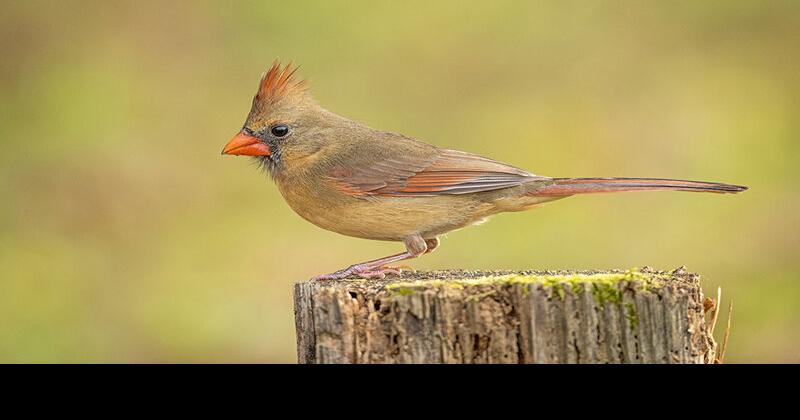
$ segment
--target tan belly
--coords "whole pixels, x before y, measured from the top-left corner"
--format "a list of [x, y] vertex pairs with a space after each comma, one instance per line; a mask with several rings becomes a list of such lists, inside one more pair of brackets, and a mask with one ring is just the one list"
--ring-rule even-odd
[[432, 238], [438, 235], [479, 222], [494, 212], [495, 206], [489, 203], [476, 201], [465, 196], [399, 197], [380, 197], [362, 198], [346, 196], [342, 194], [326, 194], [325, 190], [296, 188], [289, 189], [278, 186], [290, 207], [303, 218], [324, 229], [336, 232], [344, 235], [375, 240], [400, 241], [411, 235], [418, 234], [425, 238]]

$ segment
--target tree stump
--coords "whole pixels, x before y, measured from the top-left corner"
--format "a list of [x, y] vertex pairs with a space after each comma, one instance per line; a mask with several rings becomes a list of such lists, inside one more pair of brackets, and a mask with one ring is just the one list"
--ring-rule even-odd
[[295, 312], [299, 363], [449, 363], [460, 364], [485, 363], [713, 363], [717, 346], [705, 322], [703, 294], [697, 276], [680, 268], [671, 272], [660, 272], [645, 268], [641, 270], [478, 272], [457, 270], [409, 273], [380, 280], [349, 279], [334, 281], [309, 281], [297, 283], [294, 288]]

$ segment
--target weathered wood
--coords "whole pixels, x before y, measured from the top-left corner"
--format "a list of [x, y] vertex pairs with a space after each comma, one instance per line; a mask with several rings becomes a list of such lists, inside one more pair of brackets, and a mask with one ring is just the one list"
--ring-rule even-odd
[[295, 311], [299, 363], [699, 363], [713, 363], [716, 345], [705, 324], [702, 292], [697, 276], [681, 268], [672, 272], [657, 272], [646, 268], [641, 270], [592, 272], [485, 272], [445, 271], [410, 273], [381, 280], [350, 279], [334, 281], [308, 281], [295, 284]]

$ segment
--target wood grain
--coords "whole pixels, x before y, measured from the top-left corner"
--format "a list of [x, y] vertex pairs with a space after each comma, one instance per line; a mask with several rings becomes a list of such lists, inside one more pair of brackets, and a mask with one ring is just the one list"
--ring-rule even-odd
[[[601, 274], [625, 274], [616, 270], [599, 272], [557, 271], [489, 272], [443, 271], [414, 273], [383, 280], [346, 279], [337, 281], [303, 282], [294, 284], [298, 363], [456, 363], [713, 363], [716, 345], [705, 324], [702, 293], [697, 276], [682, 269], [671, 272], [658, 272], [643, 268], [635, 278], [625, 276], [609, 285], [595, 285], [591, 280], [578, 284], [566, 279]], [[513, 280], [528, 276], [548, 277], [548, 282], [505, 281], [510, 275]], [[658, 278], [656, 284], [638, 280], [643, 276]]]

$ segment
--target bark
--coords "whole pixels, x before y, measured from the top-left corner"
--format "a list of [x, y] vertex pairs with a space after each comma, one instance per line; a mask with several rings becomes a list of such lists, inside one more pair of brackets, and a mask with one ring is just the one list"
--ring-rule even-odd
[[[629, 274], [615, 270], [603, 272], [489, 272], [443, 271], [406, 274], [381, 280], [306, 281], [294, 285], [298, 356], [299, 363], [706, 363], [713, 363], [716, 345], [705, 323], [702, 291], [697, 276], [681, 268], [672, 272], [657, 272], [646, 269]], [[614, 274], [601, 282], [592, 279], [603, 274]]]

